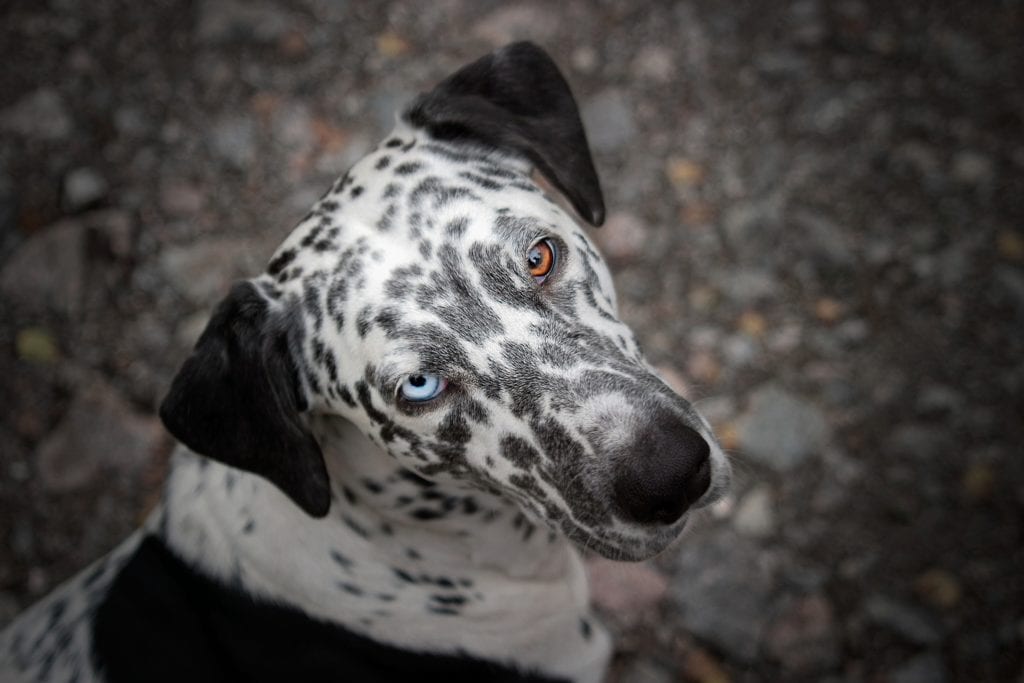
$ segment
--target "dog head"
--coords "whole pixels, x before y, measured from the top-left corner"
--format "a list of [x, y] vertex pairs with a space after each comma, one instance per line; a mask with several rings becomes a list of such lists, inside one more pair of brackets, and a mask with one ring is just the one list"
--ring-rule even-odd
[[[347, 418], [405, 468], [427, 479], [454, 481], [500, 493], [579, 544], [612, 558], [641, 559], [657, 553], [681, 532], [687, 509], [709, 503], [726, 485], [729, 469], [705, 419], [651, 372], [629, 328], [619, 320], [612, 282], [605, 262], [572, 212], [596, 227], [605, 217], [602, 195], [574, 98], [551, 59], [535, 45], [519, 42], [464, 67], [406, 109], [394, 133], [337, 182], [278, 249], [263, 276], [237, 285], [220, 305], [162, 404], [161, 415], [171, 432], [194, 451], [267, 477], [314, 517], [328, 513], [331, 486], [320, 449], [307, 424], [310, 413]], [[541, 174], [572, 206], [567, 210], [533, 179]]]

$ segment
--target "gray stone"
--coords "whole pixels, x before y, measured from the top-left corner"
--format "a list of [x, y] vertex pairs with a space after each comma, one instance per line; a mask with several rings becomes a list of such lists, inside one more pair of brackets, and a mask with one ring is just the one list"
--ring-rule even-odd
[[232, 281], [260, 271], [266, 260], [256, 254], [260, 247], [249, 240], [230, 238], [216, 238], [203, 240], [191, 245], [165, 248], [159, 259], [160, 269], [177, 291], [197, 305], [210, 306], [226, 294]]
[[776, 528], [773, 497], [771, 491], [767, 486], [762, 485], [754, 488], [745, 495], [738, 504], [733, 517], [733, 527], [742, 535], [754, 538], [763, 538], [773, 534]]
[[236, 116], [223, 119], [213, 125], [208, 134], [207, 139], [212, 152], [218, 157], [239, 169], [245, 169], [255, 157], [256, 131], [255, 124], [251, 119], [241, 116]]
[[196, 26], [196, 34], [200, 41], [214, 43], [227, 42], [237, 39], [264, 42], [272, 42], [281, 38], [292, 26], [292, 18], [276, 3], [253, 0], [205, 0], [200, 4]]
[[136, 477], [153, 456], [165, 437], [159, 421], [152, 417], [136, 414], [113, 389], [103, 383], [94, 383], [75, 397], [67, 411], [55, 429], [37, 448], [34, 457], [36, 468], [41, 484], [49, 491], [55, 493], [67, 493], [78, 490], [97, 481], [101, 475], [113, 473], [129, 477]]
[[676, 73], [675, 56], [671, 49], [658, 45], [646, 45], [640, 50], [631, 63], [631, 70], [634, 76], [640, 79], [652, 81], [658, 83], [666, 83], [672, 80]]
[[957, 153], [953, 159], [952, 168], [952, 175], [959, 182], [970, 185], [977, 185], [991, 181], [995, 174], [993, 161], [988, 157], [975, 151], [967, 150]]
[[744, 306], [775, 297], [779, 288], [778, 282], [770, 272], [760, 268], [746, 268], [744, 269], [723, 269], [712, 274], [713, 280], [717, 288], [725, 294], [731, 301]]
[[676, 575], [680, 577], [670, 590], [673, 600], [678, 604], [684, 628], [732, 657], [748, 662], [756, 660], [762, 635], [770, 616], [776, 578], [774, 567], [768, 565], [759, 546], [750, 541], [720, 529], [706, 536], [691, 536], [684, 541], [679, 555]]
[[914, 657], [889, 674], [887, 680], [891, 683], [945, 683], [948, 679], [947, 670], [941, 657], [938, 653], [927, 652]]
[[14, 104], [0, 112], [0, 129], [28, 137], [52, 141], [64, 139], [72, 132], [73, 122], [58, 92], [51, 88], [41, 88], [23, 97]]
[[877, 624], [887, 628], [909, 641], [919, 645], [935, 645], [942, 641], [942, 633], [936, 620], [925, 611], [912, 605], [906, 604], [881, 595], [874, 595], [866, 601], [864, 608], [867, 618]]
[[104, 198], [108, 190], [107, 182], [96, 170], [88, 167], [73, 169], [65, 178], [63, 192], [64, 202], [68, 209], [75, 211], [86, 207]]
[[839, 631], [835, 622], [832, 605], [823, 595], [815, 594], [796, 598], [786, 605], [768, 627], [765, 637], [765, 652], [788, 672], [806, 675], [831, 669], [840, 663]]
[[80, 308], [86, 268], [85, 259], [85, 229], [81, 221], [67, 220], [49, 226], [22, 244], [5, 264], [0, 272], [0, 291], [10, 301], [33, 312], [52, 310], [65, 315], [74, 316]]
[[632, 108], [625, 94], [619, 89], [609, 88], [600, 92], [585, 103], [581, 112], [591, 147], [598, 152], [609, 152], [618, 149], [633, 139], [637, 131], [633, 118]]
[[830, 430], [824, 414], [817, 407], [773, 384], [769, 383], [758, 388], [752, 393], [747, 411], [739, 420], [740, 449], [751, 459], [781, 471], [787, 471], [801, 464], [810, 456], [822, 450], [829, 440]]
[[527, 39], [542, 43], [552, 39], [559, 27], [560, 19], [558, 13], [552, 11], [551, 7], [543, 3], [512, 3], [501, 7], [487, 15], [470, 29], [472, 35], [496, 47], [518, 40]]

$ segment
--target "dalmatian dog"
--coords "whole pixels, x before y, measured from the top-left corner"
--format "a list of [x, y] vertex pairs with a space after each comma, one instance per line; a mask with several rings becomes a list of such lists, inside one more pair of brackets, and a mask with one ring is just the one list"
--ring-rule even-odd
[[160, 505], [135, 535], [17, 619], [0, 636], [0, 681], [108, 681], [600, 681], [610, 658], [610, 639], [590, 610], [580, 550], [631, 562], [653, 557], [680, 535], [692, 511], [713, 502], [728, 484], [729, 468], [707, 422], [645, 363], [633, 334], [619, 319], [609, 271], [581, 223], [602, 224], [604, 202], [574, 98], [551, 58], [534, 44], [518, 42], [472, 62], [411, 103], [390, 136], [331, 187], [274, 254], [264, 274], [236, 285], [217, 308], [159, 410], [167, 429], [180, 441]]

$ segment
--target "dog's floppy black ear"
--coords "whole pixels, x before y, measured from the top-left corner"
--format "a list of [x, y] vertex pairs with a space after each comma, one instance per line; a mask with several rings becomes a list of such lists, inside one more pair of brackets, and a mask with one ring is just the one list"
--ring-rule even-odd
[[569, 200], [582, 217], [597, 227], [603, 223], [605, 211], [602, 193], [577, 106], [567, 83], [552, 60], [540, 47], [528, 42], [520, 42], [506, 46], [464, 67], [443, 81], [430, 92], [415, 99], [404, 115], [409, 122], [425, 129], [438, 139], [471, 139], [500, 148], [513, 148], [525, 154], [536, 166]]
[[324, 517], [330, 508], [329, 480], [320, 448], [300, 416], [306, 405], [284, 324], [274, 324], [267, 302], [250, 282], [237, 283], [218, 306], [190, 356], [182, 366], [159, 410], [166, 428], [191, 450], [226, 464], [263, 476], [282, 490], [312, 517]]

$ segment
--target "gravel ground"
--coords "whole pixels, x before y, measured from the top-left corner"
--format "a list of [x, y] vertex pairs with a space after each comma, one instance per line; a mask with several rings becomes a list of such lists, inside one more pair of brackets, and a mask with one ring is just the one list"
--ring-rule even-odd
[[387, 131], [396, 107], [461, 64], [511, 39], [529, 38], [546, 46], [563, 67], [583, 108], [612, 215], [598, 237], [615, 270], [624, 318], [637, 329], [651, 359], [708, 413], [736, 460], [737, 489], [678, 545], [643, 566], [592, 561], [595, 597], [618, 638], [612, 682], [828, 681], [911, 683], [1024, 680], [1024, 404], [1024, 7], [1018, 2], [690, 2], [645, 4], [620, 0], [506, 5], [466, 0], [413, 4], [373, 2], [14, 0], [0, 10], [0, 507], [0, 623], [125, 536], [153, 503], [171, 446], [153, 411], [211, 308], [235, 277], [255, 273], [320, 192]]

